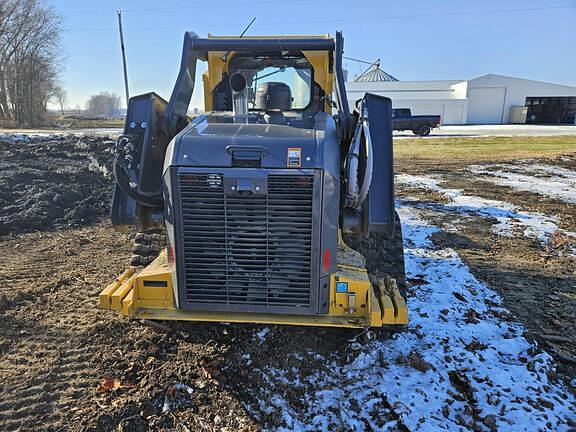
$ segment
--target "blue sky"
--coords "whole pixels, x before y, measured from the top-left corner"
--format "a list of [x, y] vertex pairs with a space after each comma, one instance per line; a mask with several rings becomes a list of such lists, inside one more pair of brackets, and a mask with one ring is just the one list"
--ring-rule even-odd
[[[131, 95], [154, 90], [165, 98], [169, 98], [178, 70], [184, 31], [193, 30], [201, 36], [211, 33], [221, 35], [237, 35], [256, 16], [255, 22], [248, 33], [254, 35], [277, 34], [333, 34], [335, 30], [342, 30], [345, 38], [345, 56], [368, 60], [381, 59], [381, 68], [401, 80], [466, 79], [488, 73], [493, 73], [572, 85], [576, 84], [576, 0], [505, 0], [461, 1], [449, 0], [432, 2], [428, 0], [402, 1], [365, 0], [356, 2], [329, 0], [212, 0], [163, 2], [144, 0], [82, 2], [70, 0], [45, 0], [63, 15], [65, 32], [63, 38], [66, 55], [62, 80], [68, 91], [70, 107], [83, 106], [90, 95], [105, 90], [124, 96], [116, 10], [123, 9], [125, 37]], [[345, 66], [353, 76], [366, 66], [347, 60]], [[198, 85], [191, 106], [203, 107], [201, 91]]]

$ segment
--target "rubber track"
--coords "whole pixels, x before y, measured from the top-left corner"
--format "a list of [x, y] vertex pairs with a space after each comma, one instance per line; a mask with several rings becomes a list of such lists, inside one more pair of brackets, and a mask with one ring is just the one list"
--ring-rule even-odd
[[154, 231], [149, 231], [137, 233], [134, 239], [133, 254], [131, 260], [131, 265], [135, 267], [141, 267], [146, 266], [152, 262], [159, 254], [166, 245], [166, 238], [163, 230], [152, 230]]

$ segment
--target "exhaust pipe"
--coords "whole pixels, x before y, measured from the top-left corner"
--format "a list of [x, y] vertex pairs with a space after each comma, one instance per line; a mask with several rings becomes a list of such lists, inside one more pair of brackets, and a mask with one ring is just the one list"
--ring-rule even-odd
[[246, 79], [242, 73], [237, 72], [232, 75], [231, 76], [229, 81], [232, 91], [233, 113], [234, 117], [246, 117], [248, 114], [248, 91]]

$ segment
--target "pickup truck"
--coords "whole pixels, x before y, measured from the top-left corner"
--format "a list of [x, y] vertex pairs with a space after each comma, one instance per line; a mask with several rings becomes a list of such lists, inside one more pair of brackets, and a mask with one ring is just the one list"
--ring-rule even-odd
[[421, 115], [413, 116], [410, 109], [399, 108], [401, 109], [393, 109], [392, 114], [393, 130], [412, 130], [413, 133], [421, 136], [425, 136], [429, 135], [432, 129], [438, 127], [441, 121], [441, 116], [437, 115]]

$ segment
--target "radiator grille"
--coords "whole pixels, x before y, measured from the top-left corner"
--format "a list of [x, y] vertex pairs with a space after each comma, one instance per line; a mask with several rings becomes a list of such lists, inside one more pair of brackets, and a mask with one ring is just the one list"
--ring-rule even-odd
[[246, 196], [225, 194], [223, 174], [181, 174], [179, 178], [181, 204], [184, 263], [185, 304], [191, 307], [202, 305], [217, 305], [217, 309], [246, 310], [257, 311], [281, 308], [309, 310], [311, 304], [311, 256], [314, 176], [310, 175], [267, 175], [268, 194]]

